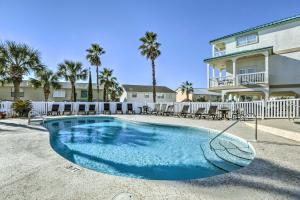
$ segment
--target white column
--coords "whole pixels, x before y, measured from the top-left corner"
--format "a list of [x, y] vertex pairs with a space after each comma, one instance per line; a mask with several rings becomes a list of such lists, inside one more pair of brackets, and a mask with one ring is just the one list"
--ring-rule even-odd
[[265, 55], [265, 82], [268, 83], [269, 83], [269, 55], [267, 52]]
[[236, 58], [234, 58], [232, 59], [233, 73], [233, 84], [236, 85], [237, 85], [236, 82], [237, 82], [236, 79]]
[[207, 88], [211, 87], [210, 86], [210, 66], [207, 62]]
[[216, 68], [217, 67], [213, 66], [212, 71], [212, 76], [214, 80], [216, 77]]

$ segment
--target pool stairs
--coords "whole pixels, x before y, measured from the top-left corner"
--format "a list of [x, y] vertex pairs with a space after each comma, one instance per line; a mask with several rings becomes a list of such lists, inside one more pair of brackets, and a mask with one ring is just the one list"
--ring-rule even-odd
[[42, 115], [38, 112], [34, 110], [31, 110], [28, 114], [28, 125], [32, 124], [36, 124], [35, 123], [39, 125], [42, 123], [44, 123], [45, 118], [44, 117], [43, 115]]
[[239, 169], [246, 166], [251, 163], [251, 162], [254, 158], [255, 154], [253, 150], [251, 148], [249, 144], [243, 144], [243, 145], [235, 143], [235, 142], [223, 139], [219, 139], [214, 140], [211, 146], [207, 143], [201, 144], [201, 148], [204, 156], [207, 161], [214, 166], [223, 170], [227, 172]]

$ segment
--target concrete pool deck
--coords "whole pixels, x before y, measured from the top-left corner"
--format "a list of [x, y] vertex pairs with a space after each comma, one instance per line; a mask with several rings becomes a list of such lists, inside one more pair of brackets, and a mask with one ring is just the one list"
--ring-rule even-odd
[[[251, 142], [256, 151], [256, 157], [250, 165], [242, 169], [221, 175], [198, 180], [182, 181], [157, 181], [113, 176], [93, 171], [76, 165], [66, 160], [53, 151], [49, 143], [48, 131], [40, 126], [27, 126], [27, 119], [7, 119], [0, 121], [0, 199], [71, 199], [112, 199], [121, 193], [131, 193], [135, 199], [156, 200], [154, 199], [171, 200], [214, 199], [300, 199], [300, 142], [293, 141], [264, 132], [260, 130], [258, 136], [259, 142]], [[222, 130], [233, 121], [197, 120], [172, 117], [144, 116], [138, 115], [119, 115], [118, 117], [131, 120], [184, 125]], [[254, 130], [242, 122], [232, 128], [228, 132], [248, 140], [254, 140]], [[80, 169], [76, 171], [73, 167]]]

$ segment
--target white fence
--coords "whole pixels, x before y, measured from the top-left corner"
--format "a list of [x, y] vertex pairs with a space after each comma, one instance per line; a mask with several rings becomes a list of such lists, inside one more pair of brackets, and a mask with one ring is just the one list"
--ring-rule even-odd
[[[174, 105], [175, 112], [181, 112], [183, 105], [189, 105], [189, 111], [192, 113], [196, 112], [197, 109], [201, 107], [206, 109], [206, 112], [212, 104], [218, 106], [218, 109], [226, 107], [233, 111], [242, 108], [246, 114], [253, 114], [257, 115], [257, 117], [262, 119], [267, 118], [300, 118], [300, 99], [290, 99], [286, 100], [272, 100], [264, 101], [242, 102], [229, 102], [231, 103], [223, 102], [188, 102], [184, 103], [170, 102], [164, 104], [170, 105]], [[53, 104], [59, 104], [59, 111], [63, 112], [65, 104], [71, 104], [72, 113], [77, 115], [80, 104], [85, 104], [86, 111], [88, 110], [90, 104], [95, 104], [96, 111], [97, 115], [103, 113], [104, 107], [104, 102], [32, 102], [33, 110], [34, 110], [41, 114], [47, 114], [48, 111], [51, 111]], [[0, 112], [6, 112], [10, 116], [14, 115], [12, 108], [11, 109], [12, 102], [4, 101], [0, 103]], [[140, 113], [143, 106], [147, 106], [151, 109], [153, 109], [155, 105], [154, 103], [138, 103], [132, 102], [133, 109], [136, 113]], [[117, 102], [109, 102], [110, 108], [111, 113], [116, 113], [116, 106]], [[126, 113], [127, 107], [128, 102], [123, 102], [122, 105], [123, 113]], [[232, 111], [228, 114], [231, 115]]]

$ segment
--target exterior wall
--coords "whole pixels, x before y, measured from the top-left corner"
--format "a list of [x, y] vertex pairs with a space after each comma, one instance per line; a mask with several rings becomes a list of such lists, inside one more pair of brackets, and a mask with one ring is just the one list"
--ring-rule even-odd
[[[36, 89], [32, 87], [21, 87], [21, 92], [24, 92], [24, 97], [20, 98], [23, 99], [35, 101], [44, 101], [44, 96], [43, 89], [41, 88]], [[12, 86], [0, 86], [0, 100], [13, 100], [13, 97], [11, 97]], [[71, 89], [67, 88], [63, 88], [62, 90], [65, 90], [65, 97], [53, 97], [53, 92], [52, 90], [49, 96], [49, 101], [70, 101], [71, 97]], [[87, 101], [87, 98], [81, 98], [81, 90], [86, 90], [84, 89], [76, 89], [77, 95], [77, 101]], [[97, 91], [95, 88], [93, 91], [93, 100], [96, 101], [97, 97]], [[103, 90], [100, 89], [100, 101], [103, 101]]]
[[293, 52], [284, 54], [276, 55], [272, 55], [270, 60], [269, 75], [270, 85], [280, 85], [295, 84], [299, 84], [299, 88], [300, 86], [300, 51], [296, 52]]
[[193, 95], [192, 101], [195, 102], [199, 101], [199, 99], [203, 99], [203, 97], [206, 102], [209, 101], [214, 102], [218, 100], [218, 96], [208, 95], [194, 94]]
[[[186, 99], [186, 94], [181, 92], [182, 91], [178, 90], [176, 92], [176, 102], [181, 102]], [[193, 98], [193, 94], [189, 94], [189, 99], [192, 100]]]
[[[152, 93], [139, 92], [124, 92], [124, 95], [126, 94], [126, 97], [124, 96], [120, 99], [123, 101], [128, 102], [139, 102], [144, 103], [144, 102], [148, 103], [152, 103], [153, 101]], [[176, 100], [176, 93], [157, 93], [156, 100], [158, 102], [175, 102]], [[164, 94], [164, 98], [162, 99], [161, 99], [157, 97], [161, 94]], [[131, 96], [135, 93], [137, 94], [137, 97], [133, 97]], [[145, 94], [148, 94], [149, 96], [149, 98], [145, 98]]]
[[[239, 47], [236, 46], [236, 38], [240, 36], [225, 39], [221, 41], [217, 41], [214, 43], [224, 42], [226, 47], [226, 54], [227, 54], [233, 53], [241, 51], [250, 50], [271, 46], [275, 47], [274, 48], [274, 52], [293, 48], [299, 48], [300, 46], [300, 39], [299, 41], [300, 33], [300, 21], [296, 21], [298, 22], [294, 22], [283, 25], [278, 26], [258, 31], [258, 43], [253, 44]], [[246, 34], [243, 35], [247, 35], [247, 32]]]

